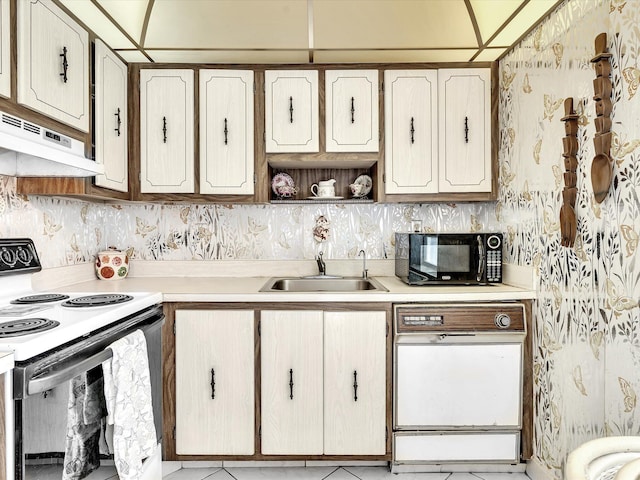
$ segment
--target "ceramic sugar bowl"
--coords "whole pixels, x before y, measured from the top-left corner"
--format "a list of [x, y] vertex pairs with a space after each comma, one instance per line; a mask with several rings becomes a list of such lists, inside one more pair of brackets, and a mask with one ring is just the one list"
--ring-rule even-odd
[[109, 247], [109, 249], [104, 251], [99, 252], [96, 256], [95, 264], [96, 274], [99, 279], [104, 280], [117, 280], [125, 278], [127, 276], [129, 269], [129, 261], [133, 251], [132, 247], [125, 250], [119, 250], [114, 247]]

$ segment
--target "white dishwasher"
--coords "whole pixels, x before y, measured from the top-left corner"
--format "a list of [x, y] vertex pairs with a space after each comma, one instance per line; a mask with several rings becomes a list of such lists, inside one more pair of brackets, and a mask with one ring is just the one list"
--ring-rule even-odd
[[393, 465], [418, 464], [515, 464], [520, 462], [520, 433], [522, 426], [522, 397], [524, 340], [526, 336], [525, 306], [519, 302], [499, 303], [439, 304], [394, 304], [394, 410]]

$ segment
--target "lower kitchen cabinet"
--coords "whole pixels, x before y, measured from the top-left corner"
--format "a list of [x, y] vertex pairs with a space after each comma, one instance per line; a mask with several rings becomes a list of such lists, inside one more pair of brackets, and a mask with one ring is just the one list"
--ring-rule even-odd
[[175, 314], [176, 394], [175, 427], [176, 453], [183, 455], [253, 455], [255, 450], [254, 339], [254, 310], [177, 310]]
[[262, 399], [261, 410], [262, 420], [261, 437], [263, 454], [322, 455], [323, 445], [323, 311], [262, 311], [261, 316], [261, 379]]
[[386, 321], [385, 312], [324, 312], [324, 337], [325, 345], [324, 368], [324, 453], [339, 455], [384, 455], [386, 446], [386, 403], [385, 399], [386, 385], [385, 367], [386, 361]]
[[164, 304], [166, 320], [163, 330], [164, 381], [163, 410], [163, 459], [183, 461], [194, 460], [391, 460], [391, 406], [391, 304], [379, 302], [363, 304], [331, 303], [201, 303], [181, 302]]
[[262, 413], [262, 453], [285, 455], [385, 455], [386, 447], [386, 315], [383, 311], [344, 312], [302, 311], [289, 310], [285, 311], [262, 311], [261, 316]]

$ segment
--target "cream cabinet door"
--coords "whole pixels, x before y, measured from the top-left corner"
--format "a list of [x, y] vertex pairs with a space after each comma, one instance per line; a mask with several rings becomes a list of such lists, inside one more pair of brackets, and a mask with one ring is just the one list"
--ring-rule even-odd
[[176, 453], [183, 455], [253, 455], [255, 450], [254, 351], [254, 312], [250, 310], [176, 310]]
[[17, 102], [85, 132], [89, 130], [89, 38], [87, 32], [50, 0], [17, 1], [17, 34], [18, 38], [17, 59], [18, 89]]
[[325, 312], [324, 317], [324, 376], [324, 454], [329, 455], [384, 455], [386, 449], [386, 312], [367, 311], [369, 312]]
[[323, 315], [321, 311], [261, 311], [261, 434], [263, 454], [318, 455], [323, 453]]
[[265, 74], [265, 132], [266, 152], [319, 152], [319, 139], [318, 74], [316, 70], [289, 71], [267, 70]]
[[140, 74], [140, 135], [141, 193], [194, 193], [194, 71], [189, 69], [173, 70], [156, 69], [152, 70], [141, 69]]
[[442, 69], [438, 71], [439, 93], [439, 192], [490, 192], [492, 188], [491, 149], [491, 69]]
[[208, 70], [204, 69], [199, 71], [200, 95], [200, 194], [229, 194], [250, 195], [254, 194], [254, 88], [253, 71], [225, 70]]
[[375, 152], [379, 151], [378, 92], [378, 70], [326, 70], [325, 75], [325, 112], [326, 134], [326, 152]]
[[104, 165], [105, 173], [95, 177], [95, 185], [123, 192], [128, 192], [128, 152], [127, 133], [128, 129], [127, 110], [127, 84], [128, 80], [127, 65], [120, 60], [102, 41], [96, 38], [94, 55], [95, 65], [95, 125], [94, 129], [95, 143], [95, 162]]
[[438, 70], [388, 70], [384, 72], [385, 82], [385, 194], [425, 194], [438, 192], [438, 125], [437, 121], [438, 103]]
[[10, 0], [0, 0], [0, 95], [6, 97], [11, 97], [11, 63], [10, 59], [11, 51], [10, 11]]

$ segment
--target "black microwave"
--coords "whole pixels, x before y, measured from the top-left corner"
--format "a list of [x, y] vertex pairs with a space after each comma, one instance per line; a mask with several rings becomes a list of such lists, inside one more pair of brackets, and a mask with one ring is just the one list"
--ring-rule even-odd
[[395, 233], [395, 274], [408, 285], [431, 285], [444, 284], [483, 285], [502, 282], [502, 253], [503, 235], [498, 233]]

